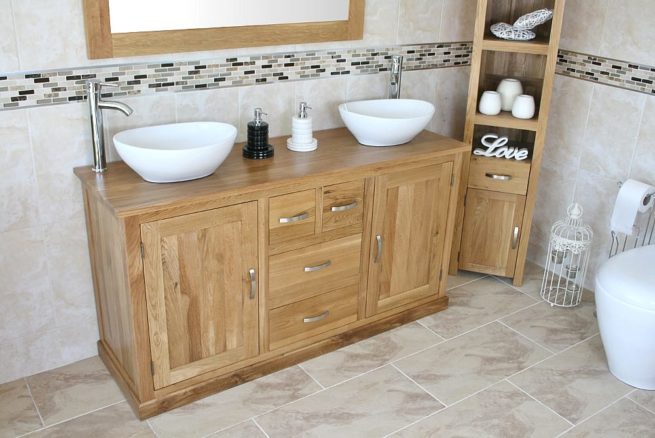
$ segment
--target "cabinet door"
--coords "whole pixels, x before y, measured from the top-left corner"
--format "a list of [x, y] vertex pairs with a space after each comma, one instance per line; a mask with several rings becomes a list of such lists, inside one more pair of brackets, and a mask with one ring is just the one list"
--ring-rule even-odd
[[441, 269], [451, 187], [452, 161], [441, 164], [407, 170], [381, 176], [376, 179], [372, 226], [368, 289], [366, 314], [369, 316], [431, 296], [437, 298], [439, 291], [439, 278]]
[[256, 275], [257, 261], [257, 202], [243, 204], [167, 219], [142, 225], [142, 238], [144, 246], [144, 267], [154, 384], [157, 389], [256, 355], [258, 351], [258, 301]]
[[467, 193], [459, 262], [460, 269], [509, 277], [513, 277], [516, 263], [521, 224], [525, 202], [525, 196], [513, 194], [473, 189], [469, 188]]

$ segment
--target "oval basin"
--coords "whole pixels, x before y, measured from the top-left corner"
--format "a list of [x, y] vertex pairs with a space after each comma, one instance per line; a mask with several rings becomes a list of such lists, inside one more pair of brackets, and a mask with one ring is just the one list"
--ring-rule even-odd
[[112, 139], [119, 155], [127, 165], [147, 181], [157, 183], [164, 183], [184, 181], [201, 178], [214, 173], [227, 157], [232, 149], [238, 131], [233, 125], [219, 122], [190, 122], [168, 124], [132, 129], [117, 133]]
[[406, 143], [410, 141], [428, 125], [435, 111], [434, 105], [426, 101], [410, 99], [378, 99], [376, 100], [367, 100], [344, 103], [339, 105], [340, 115], [346, 126], [355, 137], [359, 143], [369, 146], [391, 146]]

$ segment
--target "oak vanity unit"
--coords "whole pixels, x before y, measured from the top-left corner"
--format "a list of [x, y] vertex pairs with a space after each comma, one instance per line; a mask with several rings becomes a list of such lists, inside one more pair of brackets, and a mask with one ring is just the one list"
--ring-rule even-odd
[[320, 149], [310, 153], [295, 153], [285, 149], [286, 137], [271, 140], [277, 151], [273, 159], [257, 161], [243, 159], [238, 144], [214, 176], [176, 184], [147, 184], [123, 163], [111, 163], [108, 173], [96, 175], [87, 167], [74, 169], [83, 184], [89, 242], [100, 331], [99, 352], [141, 419], [324, 353], [447, 307], [445, 289], [462, 160], [468, 149], [463, 143], [424, 131], [408, 144], [396, 147], [371, 148], [360, 146], [344, 128], [316, 133]]

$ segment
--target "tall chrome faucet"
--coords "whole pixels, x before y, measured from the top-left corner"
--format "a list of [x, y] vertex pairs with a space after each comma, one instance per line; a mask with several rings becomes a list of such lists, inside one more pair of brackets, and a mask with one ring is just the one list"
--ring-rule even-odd
[[388, 98], [392, 99], [396, 99], [400, 98], [401, 84], [402, 72], [403, 56], [399, 55], [394, 55], [391, 60], [390, 75], [389, 89]]
[[105, 145], [104, 141], [102, 109], [113, 109], [121, 111], [127, 116], [131, 115], [133, 111], [131, 107], [123, 103], [114, 101], [106, 101], [101, 99], [101, 90], [103, 86], [117, 87], [117, 84], [108, 83], [104, 83], [98, 80], [89, 80], [86, 89], [88, 103], [89, 103], [94, 159], [92, 170], [95, 172], [104, 172], [107, 167], [106, 162]]

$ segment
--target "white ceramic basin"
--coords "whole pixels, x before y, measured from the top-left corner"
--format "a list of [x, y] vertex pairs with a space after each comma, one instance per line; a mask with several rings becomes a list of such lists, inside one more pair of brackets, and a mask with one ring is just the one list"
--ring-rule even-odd
[[125, 163], [147, 181], [158, 183], [178, 182], [200, 178], [210, 175], [221, 165], [231, 151], [237, 134], [237, 129], [229, 124], [217, 122], [190, 122], [188, 123], [176, 123], [132, 129], [120, 132], [114, 135], [113, 140], [116, 150]]
[[339, 112], [346, 126], [355, 137], [359, 143], [369, 146], [392, 146], [409, 142], [429, 123], [435, 111], [434, 104], [420, 100], [406, 99], [380, 99], [349, 102], [339, 105]]

